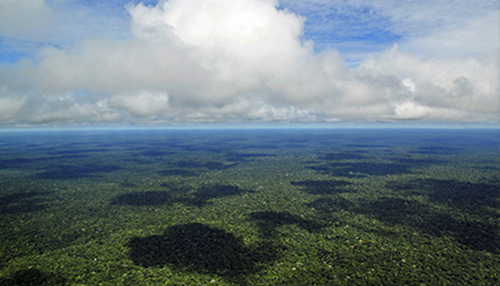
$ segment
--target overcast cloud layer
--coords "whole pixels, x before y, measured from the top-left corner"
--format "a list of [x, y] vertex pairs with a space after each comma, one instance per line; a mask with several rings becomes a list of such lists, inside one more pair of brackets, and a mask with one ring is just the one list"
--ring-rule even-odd
[[413, 1], [316, 0], [312, 1], [285, 0], [280, 3], [273, 0], [161, 0], [153, 5], [136, 2], [112, 7], [95, 0], [94, 6], [83, 6], [79, 1], [13, 0], [0, 0], [0, 38], [5, 58], [0, 65], [0, 126], [155, 124], [277, 122], [340, 122], [344, 121], [379, 122], [383, 121], [498, 122], [500, 89], [499, 44], [500, 25], [498, 1], [418, 1], [418, 5]]

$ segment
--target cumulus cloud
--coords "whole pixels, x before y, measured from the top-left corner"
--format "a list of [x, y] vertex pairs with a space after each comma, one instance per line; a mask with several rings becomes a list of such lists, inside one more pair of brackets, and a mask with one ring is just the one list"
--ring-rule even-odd
[[0, 120], [7, 122], [11, 122], [19, 112], [21, 108], [26, 102], [26, 96], [12, 94], [8, 91], [6, 87], [2, 87], [0, 91]]
[[423, 57], [403, 51], [396, 45], [379, 56], [365, 60], [357, 68], [347, 68], [341, 54], [335, 50], [326, 50], [319, 54], [314, 52], [313, 43], [302, 40], [305, 18], [288, 10], [278, 9], [278, 1], [264, 0], [169, 0], [150, 6], [139, 4], [126, 6], [130, 19], [130, 38], [120, 39], [105, 37], [92, 38], [64, 48], [45, 47], [31, 60], [23, 60], [9, 67], [0, 67], [0, 123], [4, 125], [28, 124], [96, 124], [119, 123], [162, 124], [200, 122], [327, 122], [347, 120], [352, 121], [387, 121], [408, 120], [497, 121], [500, 93], [498, 54], [443, 58]]
[[168, 105], [168, 94], [164, 93], [151, 93], [146, 91], [142, 91], [141, 93], [129, 95], [129, 94], [114, 95], [110, 98], [109, 103], [109, 107], [121, 108], [135, 115], [140, 116], [151, 116], [163, 112], [167, 111]]

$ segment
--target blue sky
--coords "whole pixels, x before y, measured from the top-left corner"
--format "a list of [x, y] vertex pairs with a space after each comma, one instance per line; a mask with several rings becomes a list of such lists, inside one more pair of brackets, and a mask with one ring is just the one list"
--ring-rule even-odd
[[282, 1], [282, 7], [290, 10], [305, 17], [306, 19], [303, 38], [307, 40], [312, 40], [315, 44], [315, 51], [320, 52], [326, 49], [331, 48], [339, 50], [342, 54], [359, 53], [363, 54], [372, 53], [379, 53], [397, 43], [404, 36], [390, 32], [390, 18], [378, 14], [372, 7], [363, 5], [342, 7], [325, 3], [309, 3], [304, 6], [304, 2]]
[[368, 124], [372, 122], [475, 122], [485, 124], [498, 122], [500, 26], [499, 1], [361, 0], [172, 0], [168, 1], [112, 0], [0, 0], [0, 126], [40, 126], [121, 125], [261, 123], [295, 124], [349, 122]]

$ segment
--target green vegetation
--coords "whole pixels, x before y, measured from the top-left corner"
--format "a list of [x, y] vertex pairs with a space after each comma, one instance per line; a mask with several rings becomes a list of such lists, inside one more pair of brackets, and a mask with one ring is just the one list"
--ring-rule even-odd
[[387, 131], [344, 131], [234, 132], [156, 132], [135, 134], [100, 134], [76, 133], [39, 137], [6, 136], [0, 140], [0, 285], [500, 285], [500, 162], [497, 133], [477, 134], [473, 132], [428, 134], [422, 131], [405, 134]]

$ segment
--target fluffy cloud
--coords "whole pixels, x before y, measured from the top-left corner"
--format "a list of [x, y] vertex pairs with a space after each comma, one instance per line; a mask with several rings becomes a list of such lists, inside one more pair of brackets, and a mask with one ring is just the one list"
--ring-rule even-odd
[[145, 91], [139, 92], [141, 93], [130, 95], [126, 94], [120, 95], [115, 95], [111, 97], [109, 101], [109, 106], [117, 108], [122, 108], [127, 111], [135, 115], [140, 116], [150, 116], [167, 111], [168, 107], [168, 94], [164, 93], [152, 93]]
[[26, 102], [26, 96], [10, 94], [6, 87], [3, 87], [0, 92], [1, 96], [0, 97], [0, 120], [7, 122], [11, 122], [16, 116], [19, 112], [21, 108]]
[[4, 125], [29, 124], [101, 124], [112, 123], [143, 124], [205, 122], [327, 122], [343, 120], [366, 121], [426, 120], [449, 121], [496, 121], [499, 110], [499, 95], [500, 91], [498, 54], [482, 56], [444, 58], [420, 57], [400, 50], [397, 45], [375, 58], [367, 59], [355, 68], [347, 68], [340, 53], [331, 49], [318, 54], [313, 51], [313, 43], [303, 41], [304, 18], [287, 10], [278, 9], [276, 1], [252, 0], [170, 0], [160, 2], [155, 6], [129, 5], [131, 38], [119, 40], [101, 37], [87, 40], [67, 48], [46, 47], [37, 54], [34, 60], [23, 60], [10, 67], [0, 67], [0, 123]]

